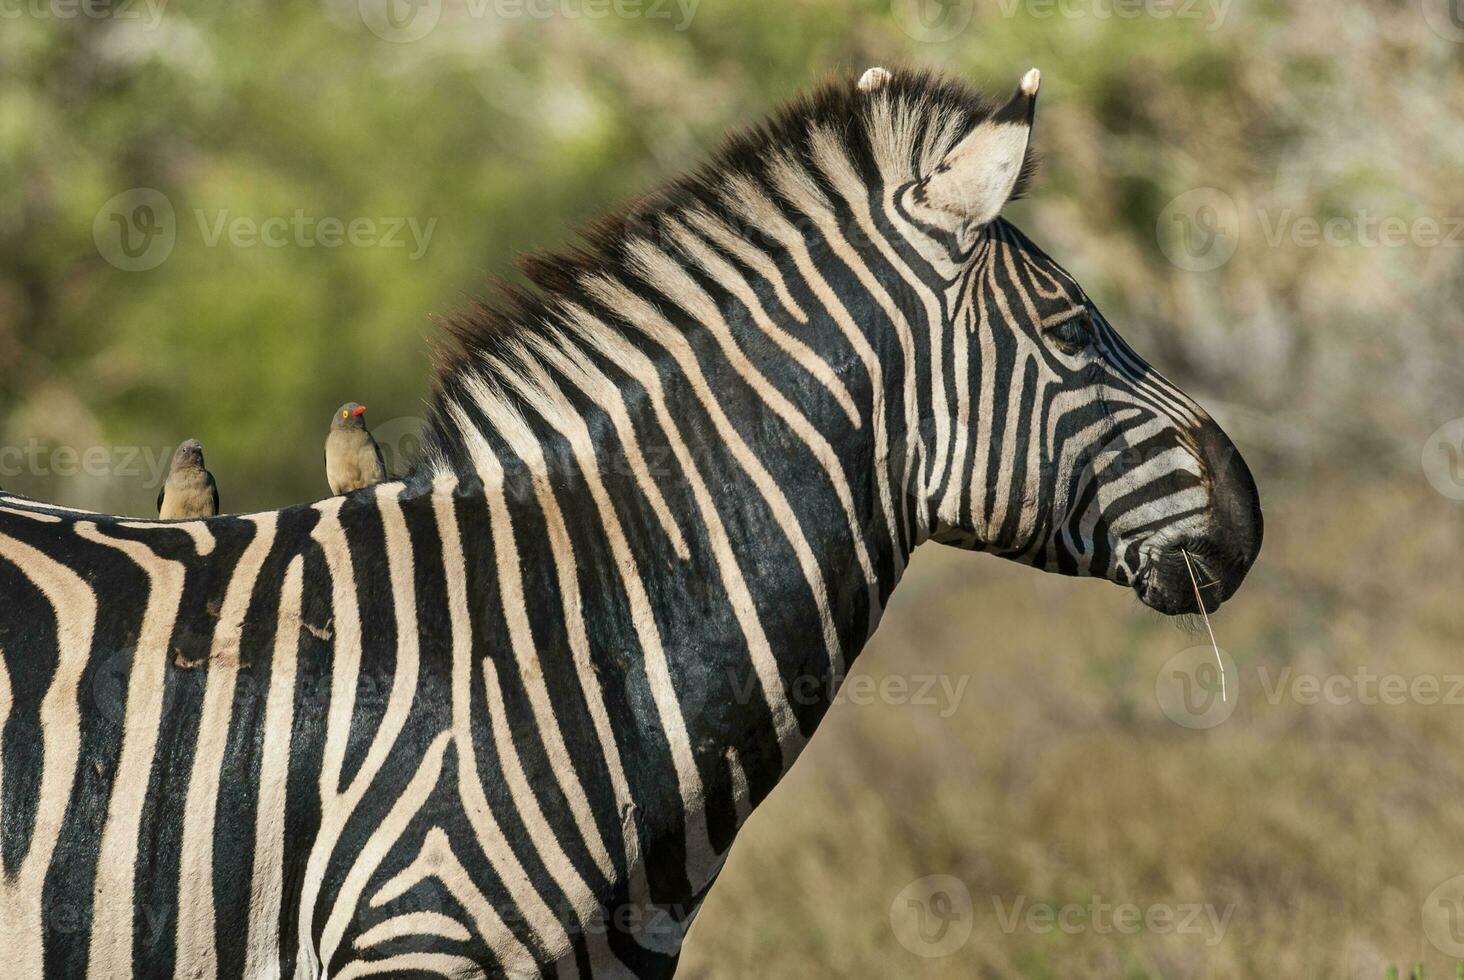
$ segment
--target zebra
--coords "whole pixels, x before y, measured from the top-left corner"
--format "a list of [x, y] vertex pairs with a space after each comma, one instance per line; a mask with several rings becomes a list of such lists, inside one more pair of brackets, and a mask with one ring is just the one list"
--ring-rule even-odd
[[673, 975], [689, 927], [743, 823], [799, 756], [878, 621], [917, 544], [933, 540], [1063, 574], [1109, 579], [1167, 615], [1215, 609], [1237, 589], [1262, 545], [1260, 499], [1246, 463], [1210, 416], [1128, 347], [1074, 279], [1000, 214], [1032, 182], [1031, 134], [1040, 75], [1033, 69], [1004, 104], [935, 73], [877, 70], [820, 86], [727, 143], [707, 165], [588, 232], [581, 248], [528, 261], [526, 286], [450, 316], [420, 462], [406, 478], [283, 510], [175, 523], [128, 520], [0, 494], [0, 923], [12, 977], [304, 978]]

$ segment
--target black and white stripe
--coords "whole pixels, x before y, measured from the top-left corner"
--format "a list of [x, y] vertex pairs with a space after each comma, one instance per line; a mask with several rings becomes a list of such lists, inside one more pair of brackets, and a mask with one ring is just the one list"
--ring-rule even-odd
[[684, 934], [743, 822], [797, 757], [876, 623], [915, 546], [930, 538], [1133, 586], [1156, 609], [1188, 610], [1176, 561], [1189, 553], [1210, 579], [1209, 606], [1233, 592], [1260, 546], [1259, 506], [1245, 466], [1202, 410], [1135, 356], [1062, 269], [997, 215], [1025, 169], [1036, 73], [1002, 109], [929, 75], [884, 74], [828, 87], [732, 142], [712, 165], [592, 235], [583, 253], [530, 263], [536, 290], [457, 317], [458, 350], [442, 368], [423, 465], [408, 479], [282, 511], [175, 524], [121, 520], [0, 495], [0, 921], [12, 975], [61, 977], [668, 976]]

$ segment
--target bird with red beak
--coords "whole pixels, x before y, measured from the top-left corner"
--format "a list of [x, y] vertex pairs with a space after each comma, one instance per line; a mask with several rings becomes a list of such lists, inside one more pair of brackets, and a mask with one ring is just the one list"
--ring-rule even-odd
[[381, 450], [366, 426], [364, 405], [351, 402], [343, 405], [333, 415], [326, 442], [325, 461], [328, 482], [333, 494], [343, 494], [379, 483], [386, 479], [385, 467]]

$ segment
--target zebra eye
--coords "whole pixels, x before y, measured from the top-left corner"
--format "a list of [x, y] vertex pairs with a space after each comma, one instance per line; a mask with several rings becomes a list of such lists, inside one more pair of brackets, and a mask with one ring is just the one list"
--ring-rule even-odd
[[1048, 332], [1059, 349], [1068, 354], [1077, 354], [1086, 348], [1092, 338], [1092, 323], [1088, 313], [1084, 311], [1050, 328]]

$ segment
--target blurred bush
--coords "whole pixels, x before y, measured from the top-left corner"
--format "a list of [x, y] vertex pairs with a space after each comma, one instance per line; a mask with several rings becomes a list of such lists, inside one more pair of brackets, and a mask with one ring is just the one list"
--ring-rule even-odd
[[[510, 272], [513, 255], [565, 241], [573, 228], [697, 161], [728, 128], [754, 119], [801, 86], [873, 63], [931, 64], [1003, 92], [1029, 62], [1047, 69], [1039, 134], [1047, 165], [1036, 195], [1015, 214], [1075, 272], [1140, 350], [1233, 418], [1249, 448], [1282, 460], [1385, 467], [1406, 461], [1430, 430], [1459, 412], [1461, 238], [1447, 220], [1464, 213], [1458, 44], [1439, 34], [1415, 4], [1324, 5], [1253, 0], [1040, 0], [745, 3], [714, 0], [423, 0], [413, 7], [390, 0], [192, 5], [134, 0], [115, 9], [26, 0], [0, 36], [0, 437], [9, 445], [166, 447], [191, 434], [203, 439], [235, 509], [270, 506], [323, 493], [315, 450], [328, 411], [348, 398], [367, 402], [376, 421], [421, 415], [433, 314], [448, 310]], [[1199, 187], [1231, 206], [1240, 248], [1220, 269], [1192, 273], [1165, 260], [1161, 217], [1169, 201]], [[162, 262], [139, 272], [116, 268], [98, 246], [114, 196], [140, 187], [159, 190], [174, 211], [174, 244]], [[146, 511], [147, 482], [7, 472], [7, 484], [87, 505]], [[1446, 244], [1367, 245], [1371, 221], [1439, 222]], [[1340, 244], [1298, 245], [1296, 227], [1305, 219], [1341, 221]], [[371, 222], [367, 245], [328, 244], [330, 223]], [[238, 234], [274, 219], [293, 223], [268, 245]]]

